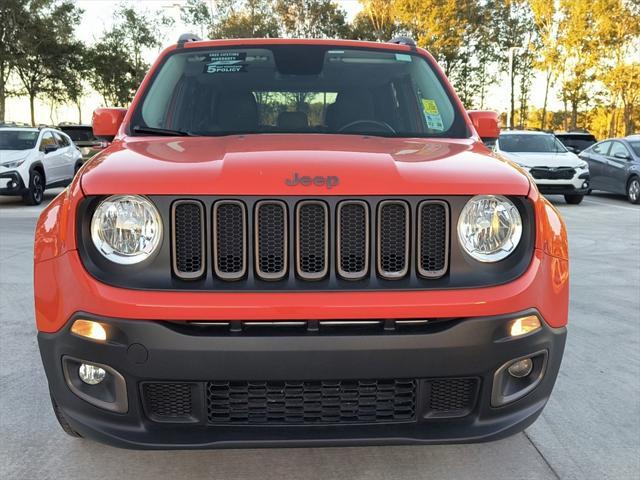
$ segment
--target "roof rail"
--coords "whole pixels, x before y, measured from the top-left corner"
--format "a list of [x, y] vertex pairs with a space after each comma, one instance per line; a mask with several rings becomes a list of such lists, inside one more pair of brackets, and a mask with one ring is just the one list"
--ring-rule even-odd
[[391, 39], [388, 43], [390, 43], [409, 46], [413, 48], [416, 48], [416, 44], [414, 40], [410, 37], [406, 36], [396, 36]]
[[185, 43], [189, 42], [193, 42], [202, 40], [201, 38], [194, 34], [189, 33], [185, 33], [181, 35], [180, 36], [177, 43], [179, 48], [183, 47]]

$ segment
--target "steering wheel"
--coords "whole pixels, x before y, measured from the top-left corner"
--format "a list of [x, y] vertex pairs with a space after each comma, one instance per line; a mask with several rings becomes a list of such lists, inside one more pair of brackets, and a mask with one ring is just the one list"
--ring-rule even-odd
[[377, 127], [381, 127], [391, 133], [396, 133], [395, 129], [387, 123], [382, 121], [370, 120], [356, 120], [345, 125], [339, 128], [336, 132], [341, 132], [346, 131], [357, 125], [372, 125]]

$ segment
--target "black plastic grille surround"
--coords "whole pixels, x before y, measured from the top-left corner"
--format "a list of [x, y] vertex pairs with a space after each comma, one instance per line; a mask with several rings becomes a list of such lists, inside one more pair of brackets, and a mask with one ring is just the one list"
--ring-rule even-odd
[[208, 382], [206, 387], [208, 424], [321, 424], [399, 422], [415, 420], [416, 402], [416, 380], [385, 380], [292, 381]]
[[390, 279], [403, 277], [408, 272], [409, 241], [410, 216], [408, 204], [402, 201], [383, 201], [378, 208], [378, 273], [382, 276]]
[[420, 275], [427, 277], [436, 277], [441, 275], [446, 271], [448, 262], [448, 254], [447, 250], [449, 234], [449, 226], [447, 206], [442, 202], [435, 201], [433, 202], [424, 202], [419, 206], [418, 213], [418, 267]]
[[369, 253], [369, 216], [367, 203], [360, 201], [346, 201], [338, 204], [338, 212], [337, 227], [338, 231], [337, 240], [338, 272], [343, 278], [356, 279], [364, 277], [368, 273]]
[[574, 168], [568, 167], [535, 167], [530, 169], [530, 173], [534, 179], [545, 179], [560, 180], [558, 179], [568, 180], [572, 179], [575, 175], [576, 172]]
[[255, 217], [257, 272], [260, 277], [267, 280], [278, 280], [286, 275], [287, 263], [287, 211], [286, 206], [283, 202], [275, 201], [265, 201], [257, 203]]
[[205, 269], [204, 209], [201, 203], [196, 201], [178, 201], [173, 206], [173, 230], [174, 256], [173, 261], [175, 274], [180, 277], [186, 279], [198, 278], [203, 274]]

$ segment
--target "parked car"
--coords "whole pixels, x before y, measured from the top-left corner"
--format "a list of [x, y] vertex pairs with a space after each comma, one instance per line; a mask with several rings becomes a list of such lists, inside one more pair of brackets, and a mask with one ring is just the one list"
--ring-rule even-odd
[[577, 154], [589, 147], [597, 142], [596, 137], [589, 132], [580, 130], [581, 131], [558, 132], [554, 135], [560, 140], [569, 151]]
[[551, 393], [563, 357], [568, 309], [568, 249], [565, 226], [557, 210], [540, 194], [527, 173], [493, 154], [480, 140], [499, 133], [493, 112], [466, 112], [431, 55], [404, 37], [387, 43], [333, 40], [245, 39], [203, 41], [184, 35], [176, 45], [165, 50], [147, 75], [129, 110], [99, 108], [92, 119], [95, 135], [113, 140], [41, 214], [35, 233], [34, 287], [39, 346], [56, 416], [66, 433], [125, 447], [179, 449], [213, 447], [476, 442], [504, 437], [523, 430], [539, 416]]
[[580, 158], [588, 162], [591, 174], [591, 189], [626, 195], [630, 202], [636, 204], [640, 203], [640, 135], [633, 135], [623, 138], [607, 139], [592, 146], [581, 153]]
[[45, 189], [68, 185], [82, 164], [82, 158], [79, 151], [67, 135], [57, 130], [49, 128], [27, 128], [1, 127], [0, 132], [0, 195], [21, 195], [26, 204], [35, 205], [42, 203]]
[[67, 134], [80, 149], [84, 161], [88, 160], [107, 146], [107, 142], [99, 139], [94, 136], [92, 128], [90, 125], [67, 124], [60, 124], [57, 128]]
[[540, 192], [544, 194], [556, 194], [563, 195], [568, 204], [579, 204], [589, 189], [590, 175], [587, 162], [581, 160], [573, 153], [568, 151], [564, 146], [553, 134], [537, 131], [512, 130], [501, 132], [495, 146], [494, 150], [527, 170], [534, 179]]

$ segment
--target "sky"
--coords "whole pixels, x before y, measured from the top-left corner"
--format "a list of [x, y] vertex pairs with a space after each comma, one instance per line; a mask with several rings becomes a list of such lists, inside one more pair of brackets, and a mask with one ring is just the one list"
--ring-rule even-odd
[[[82, 21], [76, 32], [76, 36], [87, 44], [92, 44], [111, 26], [114, 12], [123, 0], [75, 0], [76, 4], [84, 11]], [[150, 64], [165, 46], [176, 41], [180, 34], [189, 30], [180, 22], [180, 7], [188, 0], [135, 0], [131, 2], [138, 8], [153, 12], [161, 11], [175, 20], [173, 32], [167, 32], [166, 44], [156, 51], [147, 52], [147, 60]], [[57, 124], [63, 122], [78, 122], [78, 112], [74, 106], [61, 106], [54, 109], [39, 100], [36, 104], [36, 119], [37, 123]], [[502, 74], [498, 81], [489, 88], [485, 108], [505, 113], [508, 108], [509, 96], [508, 79], [506, 74]], [[29, 122], [29, 109], [28, 100], [24, 98], [10, 98], [7, 102], [7, 120]], [[531, 91], [530, 106], [542, 107], [544, 92], [544, 80], [540, 74], [534, 78]], [[90, 123], [91, 112], [102, 105], [99, 97], [94, 93], [84, 99], [82, 110], [82, 123]], [[336, 0], [346, 12], [349, 19], [353, 18], [361, 8], [359, 0]], [[558, 110], [561, 106], [553, 90], [549, 97], [549, 109]]]

